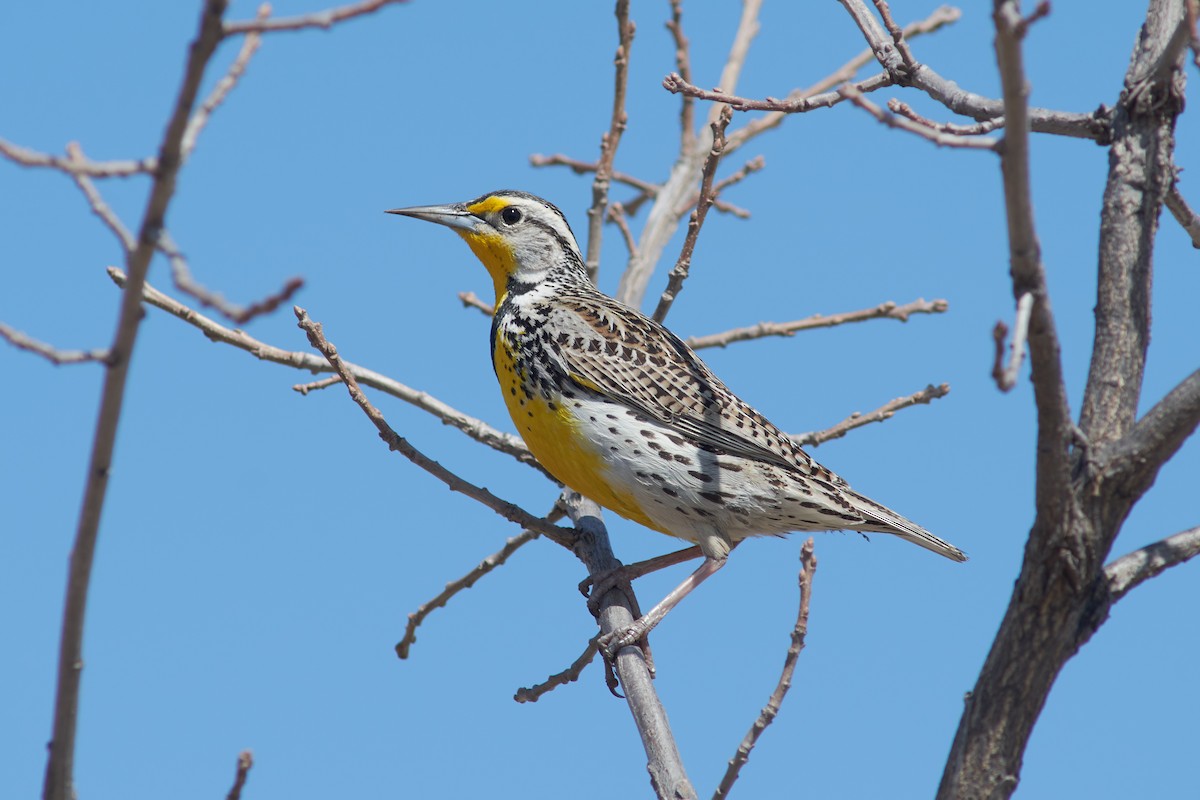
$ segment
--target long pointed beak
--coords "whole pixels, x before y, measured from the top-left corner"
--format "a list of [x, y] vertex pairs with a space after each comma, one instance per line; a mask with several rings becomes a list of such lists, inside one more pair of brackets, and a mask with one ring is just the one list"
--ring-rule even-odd
[[468, 211], [463, 204], [452, 204], [436, 206], [422, 206], [387, 210], [386, 213], [402, 215], [443, 225], [451, 228], [474, 233], [480, 232], [487, 224], [484, 220]]

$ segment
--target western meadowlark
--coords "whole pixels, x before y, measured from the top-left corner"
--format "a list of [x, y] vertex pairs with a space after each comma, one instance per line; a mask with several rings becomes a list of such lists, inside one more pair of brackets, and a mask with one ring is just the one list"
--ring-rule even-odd
[[659, 323], [601, 293], [589, 280], [576, 240], [563, 214], [552, 203], [521, 191], [497, 191], [465, 203], [396, 209], [389, 212], [445, 225], [461, 235], [493, 279], [496, 299], [490, 337], [493, 363], [510, 416], [535, 457], [564, 484], [628, 519], [698, 545], [705, 559], [698, 569], [648, 613], [604, 643], [609, 654], [641, 638], [691, 590], [723, 566], [733, 545], [750, 536], [814, 530], [845, 530], [890, 533], [959, 562], [967, 560], [963, 552], [902, 516], [852, 490], [842, 478], [817, 463], [776, 426], [730, 391], [686, 344]]

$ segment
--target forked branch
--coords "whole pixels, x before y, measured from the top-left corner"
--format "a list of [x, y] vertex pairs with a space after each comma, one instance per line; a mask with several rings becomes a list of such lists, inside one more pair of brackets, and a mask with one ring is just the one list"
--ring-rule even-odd
[[[483, 421], [465, 414], [427, 393], [414, 389], [374, 371], [347, 362], [343, 362], [361, 383], [384, 392], [424, 410], [479, 442], [509, 455], [549, 476], [532, 456], [520, 438], [497, 430]], [[316, 373], [327, 373], [333, 371], [326, 360], [311, 353], [284, 350], [258, 340], [241, 330], [228, 328], [164, 294], [148, 284], [143, 284], [143, 301], [173, 315], [196, 328], [209, 340], [238, 348], [262, 360]], [[118, 286], [124, 286], [126, 279], [122, 271], [110, 267], [108, 273]]]
[[392, 429], [382, 414], [363, 393], [353, 372], [341, 358], [336, 347], [325, 338], [320, 323], [310, 320], [305, 310], [297, 306], [294, 310], [298, 320], [298, 326], [307, 334], [310, 344], [319, 351], [342, 380], [350, 396], [377, 429], [380, 436], [392, 451], [397, 452], [419, 467], [447, 485], [450, 489], [470, 497], [506, 519], [538, 532], [558, 544], [571, 549], [574, 543], [572, 530], [557, 527], [547, 520], [533, 515], [516, 505], [500, 498], [483, 488], [470, 483], [427, 456]]

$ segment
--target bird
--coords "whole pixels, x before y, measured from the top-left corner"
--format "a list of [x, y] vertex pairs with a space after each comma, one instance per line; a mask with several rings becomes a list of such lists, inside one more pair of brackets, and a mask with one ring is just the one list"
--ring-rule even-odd
[[704, 560], [694, 572], [645, 615], [601, 640], [607, 655], [640, 641], [678, 602], [725, 564], [732, 547], [748, 537], [800, 531], [848, 530], [891, 534], [960, 563], [968, 557], [958, 548], [883, 505], [853, 490], [845, 480], [813, 459], [785, 433], [728, 388], [683, 340], [659, 323], [598, 290], [589, 277], [575, 237], [563, 213], [552, 202], [522, 191], [503, 189], [460, 203], [391, 209], [387, 212], [447, 226], [462, 238], [490, 275], [495, 293], [490, 338], [493, 365], [509, 415], [535, 458], [563, 484], [627, 519], [698, 546]]

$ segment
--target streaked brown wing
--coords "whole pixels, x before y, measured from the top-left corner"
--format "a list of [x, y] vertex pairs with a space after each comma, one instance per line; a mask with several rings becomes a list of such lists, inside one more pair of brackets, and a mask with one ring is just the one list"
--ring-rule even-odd
[[[678, 431], [701, 446], [810, 473], [815, 465], [783, 432], [729, 390], [688, 346], [664, 327], [598, 294], [584, 298], [560, 297], [562, 304], [555, 318], [555, 329], [560, 332], [558, 350], [574, 380]], [[816, 469], [840, 484], [840, 479], [816, 465]]]

